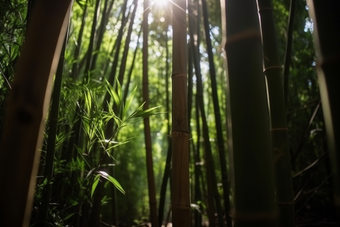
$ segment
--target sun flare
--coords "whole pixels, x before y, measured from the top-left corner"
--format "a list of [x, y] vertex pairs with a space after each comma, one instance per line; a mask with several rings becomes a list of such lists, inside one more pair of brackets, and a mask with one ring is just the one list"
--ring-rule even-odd
[[169, 3], [169, 0], [152, 0], [151, 3], [151, 5], [157, 8], [163, 9], [168, 7]]

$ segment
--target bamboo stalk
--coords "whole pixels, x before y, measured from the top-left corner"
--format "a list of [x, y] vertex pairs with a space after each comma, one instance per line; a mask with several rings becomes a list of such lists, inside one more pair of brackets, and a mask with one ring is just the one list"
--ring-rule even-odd
[[209, 61], [209, 69], [211, 81], [212, 99], [213, 99], [214, 113], [216, 129], [217, 141], [219, 154], [221, 173], [222, 178], [223, 194], [224, 206], [226, 219], [228, 227], [232, 227], [232, 223], [230, 215], [230, 201], [229, 197], [230, 193], [230, 188], [229, 184], [228, 173], [225, 154], [226, 150], [224, 144], [223, 132], [222, 127], [221, 115], [218, 96], [217, 90], [216, 73], [215, 66], [213, 58], [212, 45], [210, 37], [210, 32], [208, 20], [208, 8], [206, 0], [202, 0], [202, 4], [204, 23], [206, 41], [207, 45], [207, 49]]
[[[162, 179], [160, 195], [158, 213], [158, 223], [159, 227], [163, 226], [162, 225], [164, 212], [164, 208], [166, 195], [167, 184], [169, 180], [171, 173], [171, 161], [172, 155], [171, 138], [169, 138], [168, 143], [169, 143], [167, 153], [166, 162], [164, 170], [163, 178]], [[165, 71], [165, 87], [166, 95], [165, 104], [166, 110], [167, 130], [167, 135], [170, 135], [170, 122], [169, 115], [170, 111], [169, 92], [169, 80], [168, 76], [169, 70], [169, 60], [168, 62], [169, 56], [168, 36], [166, 33], [165, 38], [165, 47], [166, 51], [165, 56], [166, 60]], [[168, 23], [167, 25], [167, 30], [168, 28]], [[168, 21], [167, 19], [166, 22]]]
[[57, 69], [55, 81], [53, 91], [52, 103], [51, 110], [49, 116], [49, 125], [47, 146], [47, 150], [45, 167], [44, 172], [44, 178], [47, 179], [47, 183], [44, 189], [42, 197], [42, 203], [40, 208], [39, 217], [39, 221], [47, 223], [48, 215], [48, 211], [50, 200], [52, 186], [51, 184], [51, 180], [53, 176], [53, 170], [55, 154], [55, 148], [57, 133], [57, 129], [59, 109], [60, 96], [61, 92], [62, 80], [64, 64], [65, 56], [65, 52], [67, 41], [67, 33], [66, 35], [62, 50]]
[[339, 79], [340, 49], [340, 45], [339, 41], [340, 37], [340, 20], [339, 16], [340, 6], [340, 2], [332, 0], [322, 1], [312, 0], [308, 0], [309, 13], [314, 23], [314, 44], [317, 55], [317, 71], [320, 90], [323, 113], [325, 121], [328, 143], [328, 147], [330, 151], [331, 162], [333, 170], [334, 188], [334, 193], [335, 205], [339, 215], [340, 213], [340, 162], [339, 164], [340, 156], [340, 117], [340, 107], [339, 96], [340, 98]]
[[85, 21], [87, 14], [88, 5], [86, 1], [85, 7], [83, 10], [82, 21], [80, 29], [77, 37], [77, 45], [75, 45], [75, 48], [73, 56], [74, 61], [72, 65], [72, 77], [75, 81], [79, 76], [79, 63], [78, 61], [82, 44], [82, 40], [85, 27]]
[[13, 84], [11, 93], [7, 101], [7, 112], [0, 143], [1, 147], [0, 156], [0, 178], [6, 183], [2, 185], [1, 189], [0, 206], [0, 226], [28, 226], [31, 211], [40, 154], [39, 150], [42, 143], [44, 126], [50, 99], [52, 79], [57, 67], [58, 61], [66, 31], [69, 16], [71, 1], [69, 0], [49, 1], [37, 0], [31, 16], [27, 31], [24, 45], [15, 72], [15, 78]]
[[294, 226], [294, 196], [291, 172], [290, 157], [288, 138], [288, 132], [286, 114], [285, 102], [281, 77], [281, 67], [279, 62], [277, 42], [276, 39], [273, 11], [271, 0], [257, 0], [260, 17], [264, 55], [264, 71], [267, 81], [267, 85], [269, 104], [271, 125], [270, 130], [272, 138], [272, 149], [274, 156], [274, 168], [276, 179], [276, 202], [279, 208], [279, 217], [280, 226], [285, 227], [290, 227]]
[[131, 36], [133, 29], [134, 21], [138, 6], [138, 4], [137, 0], [133, 0], [135, 1], [133, 3], [134, 7], [133, 11], [131, 15], [130, 22], [128, 29], [127, 36], [125, 42], [125, 44], [121, 60], [121, 63], [118, 76], [118, 80], [121, 85], [123, 84], [124, 75], [125, 75], [127, 59], [130, 47]]
[[283, 73], [284, 81], [284, 97], [286, 109], [289, 105], [288, 100], [289, 74], [291, 63], [292, 42], [293, 40], [293, 29], [295, 17], [296, 5], [296, 0], [290, 0], [289, 20], [288, 21], [287, 40], [285, 54], [285, 61]]
[[[152, 146], [151, 137], [150, 120], [148, 116], [143, 119], [144, 127], [144, 134], [146, 154], [146, 163], [148, 182], [148, 187], [150, 210], [150, 220], [153, 227], [158, 227], [157, 210], [156, 194], [153, 164]], [[144, 0], [143, 26], [143, 99], [145, 103], [142, 109], [147, 110], [149, 107], [149, 103], [148, 68], [148, 33], [149, 27], [148, 23], [149, 9], [149, 0]]]
[[172, 23], [173, 29], [173, 47], [172, 98], [172, 152], [173, 156], [172, 161], [172, 177], [173, 182], [172, 189], [172, 203], [173, 225], [175, 227], [186, 227], [191, 225], [189, 187], [189, 140], [187, 106], [187, 47], [186, 38], [187, 34], [186, 15], [186, 0], [173, 0], [173, 19]]
[[199, 32], [195, 31], [198, 40], [194, 40], [194, 28], [193, 23], [191, 18], [189, 18], [190, 29], [190, 45], [194, 62], [196, 78], [197, 78], [197, 93], [196, 97], [197, 101], [197, 108], [201, 115], [202, 125], [202, 130], [204, 141], [204, 152], [206, 163], [206, 180], [209, 194], [208, 192], [209, 207], [208, 205], [209, 213], [209, 224], [213, 226], [215, 225], [215, 214], [217, 211], [218, 223], [219, 226], [223, 226], [222, 206], [221, 205], [220, 196], [218, 192], [216, 176], [211, 146], [209, 138], [209, 129], [205, 112], [204, 107], [203, 84], [200, 65], [200, 56], [198, 48], [199, 46]]
[[262, 51], [261, 36], [257, 12], [256, 2], [251, 0], [240, 1], [236, 0], [224, 1], [226, 11], [221, 11], [224, 16], [225, 30], [224, 32], [227, 36], [225, 47], [227, 59], [228, 75], [227, 79], [228, 111], [228, 120], [229, 128], [228, 135], [231, 139], [229, 144], [232, 183], [233, 191], [233, 207], [232, 216], [234, 220], [235, 227], [276, 226], [277, 215], [274, 204], [273, 157], [271, 150], [269, 127], [269, 119], [265, 85], [262, 67]]

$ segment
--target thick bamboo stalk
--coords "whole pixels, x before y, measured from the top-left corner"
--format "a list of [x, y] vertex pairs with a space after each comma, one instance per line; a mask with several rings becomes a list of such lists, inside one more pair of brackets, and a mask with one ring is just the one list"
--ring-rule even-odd
[[232, 215], [236, 227], [276, 226], [277, 214], [275, 210], [274, 197], [273, 156], [271, 150], [269, 127], [269, 119], [266, 95], [265, 80], [262, 67], [262, 51], [261, 36], [258, 18], [256, 2], [251, 0], [229, 0], [224, 2], [226, 11], [222, 12], [225, 16], [227, 38], [225, 48], [227, 57], [228, 77], [227, 76], [229, 114], [228, 115], [228, 124], [230, 124], [228, 135], [231, 139], [229, 145], [232, 183], [233, 189], [233, 208]]
[[294, 196], [291, 172], [290, 157], [288, 139], [288, 130], [287, 126], [285, 102], [281, 77], [281, 67], [279, 62], [274, 20], [271, 0], [258, 0], [258, 7], [260, 16], [264, 56], [264, 71], [266, 76], [269, 104], [271, 125], [270, 130], [272, 138], [272, 146], [274, 157], [274, 168], [276, 179], [276, 202], [279, 208], [279, 217], [280, 226], [285, 227], [290, 227], [294, 226]]
[[40, 155], [40, 148], [42, 143], [44, 126], [50, 99], [52, 78], [56, 70], [67, 26], [69, 16], [71, 1], [67, 0], [51, 1], [37, 0], [32, 13], [28, 27], [25, 42], [15, 72], [15, 78], [13, 84], [11, 93], [7, 101], [7, 113], [0, 144], [1, 149], [0, 154], [0, 178], [4, 182], [0, 189], [0, 226], [28, 226], [32, 205], [39, 159]]
[[187, 46], [186, 39], [187, 35], [186, 14], [186, 0], [175, 0], [173, 3], [173, 47], [172, 98], [172, 151], [173, 156], [172, 161], [172, 177], [173, 182], [172, 189], [172, 203], [173, 225], [175, 227], [186, 227], [191, 225], [189, 187], [189, 139], [187, 105]]
[[340, 1], [329, 0], [325, 1], [315, 0], [308, 0], [309, 13], [314, 23], [314, 43], [317, 55], [317, 71], [320, 90], [323, 113], [325, 121], [328, 143], [333, 171], [334, 187], [334, 193], [335, 205], [340, 215], [340, 142], [340, 104], [339, 100], [340, 94], [339, 83], [340, 85], [339, 75], [340, 53], [340, 19], [339, 15], [340, 9]]

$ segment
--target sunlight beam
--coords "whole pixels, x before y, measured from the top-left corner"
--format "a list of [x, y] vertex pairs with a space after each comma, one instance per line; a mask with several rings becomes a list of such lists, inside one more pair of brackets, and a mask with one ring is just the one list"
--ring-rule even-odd
[[163, 9], [167, 8], [169, 4], [169, 0], [151, 0], [151, 4], [150, 5], [155, 7], [159, 9]]

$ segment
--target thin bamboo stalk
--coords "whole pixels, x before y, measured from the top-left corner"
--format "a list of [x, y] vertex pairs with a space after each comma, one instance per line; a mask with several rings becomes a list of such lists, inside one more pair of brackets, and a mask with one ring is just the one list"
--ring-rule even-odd
[[[162, 225], [163, 220], [164, 210], [166, 195], [167, 184], [169, 180], [171, 173], [171, 161], [172, 155], [171, 138], [168, 139], [169, 143], [167, 153], [166, 162], [163, 175], [160, 194], [158, 213], [158, 223], [159, 227], [163, 226]], [[168, 62], [169, 56], [168, 36], [166, 33], [165, 40], [165, 47], [166, 51], [165, 56], [166, 60], [165, 73], [165, 86], [166, 96], [165, 105], [166, 109], [167, 131], [167, 135], [170, 135], [170, 122], [169, 115], [170, 111], [169, 92], [169, 80], [168, 76], [169, 70], [169, 60]]]
[[125, 75], [127, 59], [130, 47], [131, 33], [132, 35], [134, 21], [138, 6], [137, 1], [138, 0], [134, 0], [133, 5], [135, 6], [131, 15], [130, 22], [128, 29], [127, 36], [125, 42], [125, 44], [122, 56], [120, 68], [118, 76], [118, 80], [120, 84], [123, 84], [124, 75]]
[[293, 29], [295, 17], [296, 1], [297, 0], [290, 0], [289, 20], [288, 21], [287, 39], [285, 55], [285, 61], [283, 73], [284, 81], [284, 97], [286, 109], [289, 105], [288, 100], [289, 74], [291, 63], [292, 42], [293, 40]]
[[97, 35], [95, 47], [94, 52], [92, 59], [92, 62], [90, 71], [93, 71], [96, 67], [96, 63], [99, 55], [99, 51], [103, 42], [104, 35], [106, 30], [106, 28], [111, 12], [114, 2], [114, 0], [111, 1], [109, 6], [108, 4], [109, 0], [104, 0], [104, 6], [102, 12], [102, 16], [98, 31], [97, 32], [98, 34]]
[[[190, 30], [190, 41], [193, 59], [197, 81], [197, 93], [196, 97], [197, 101], [197, 108], [201, 115], [202, 124], [202, 128], [204, 143], [205, 158], [206, 174], [206, 180], [209, 194], [208, 192], [209, 207], [208, 205], [209, 213], [209, 219], [210, 225], [215, 226], [215, 211], [217, 214], [218, 220], [218, 226], [223, 226], [223, 220], [221, 203], [220, 198], [217, 187], [217, 183], [215, 170], [214, 163], [211, 146], [209, 138], [209, 129], [205, 112], [204, 107], [203, 84], [200, 65], [200, 56], [198, 48], [199, 44], [198, 39], [194, 41], [194, 34], [192, 22], [191, 17], [189, 18]], [[197, 37], [200, 36], [198, 31], [195, 31]]]
[[0, 142], [1, 147], [0, 156], [1, 163], [0, 168], [0, 177], [6, 184], [2, 185], [0, 190], [1, 194], [0, 201], [0, 226], [28, 226], [31, 212], [37, 172], [40, 153], [39, 150], [42, 144], [44, 127], [50, 99], [52, 79], [57, 67], [59, 57], [66, 32], [71, 4], [70, 0], [49, 1], [37, 0], [32, 13], [21, 55], [16, 68], [15, 77], [10, 95], [7, 101], [7, 112], [3, 130]]
[[[202, 163], [200, 155], [200, 143], [199, 139], [198, 139], [196, 149], [193, 149], [194, 155], [194, 165], [195, 163], [194, 170], [194, 188], [195, 186], [194, 193], [195, 198], [194, 196], [196, 202], [200, 201], [202, 202], [203, 201], [201, 189], [201, 184], [203, 184], [200, 179], [202, 178]], [[203, 208], [202, 204], [198, 204], [201, 210], [201, 212], [195, 212], [195, 227], [201, 227], [202, 225], [202, 212], [203, 212], [202, 208]], [[201, 111], [196, 110], [196, 126], [197, 138], [202, 138], [201, 137], [200, 123], [199, 112]], [[196, 104], [196, 107], [198, 107], [198, 104]], [[210, 221], [209, 224], [213, 224]]]
[[205, 33], [209, 63], [209, 67], [211, 82], [212, 96], [214, 109], [214, 113], [216, 129], [217, 140], [219, 155], [221, 172], [222, 180], [223, 194], [224, 206], [225, 212], [224, 212], [226, 219], [228, 227], [232, 227], [232, 223], [230, 215], [230, 200], [229, 198], [230, 190], [226, 160], [225, 154], [226, 150], [224, 144], [223, 132], [222, 127], [221, 114], [217, 90], [216, 72], [215, 67], [213, 56], [211, 39], [210, 38], [210, 32], [208, 20], [208, 8], [206, 0], [201, 0], [202, 4], [204, 23]]
[[83, 79], [83, 83], [85, 84], [89, 83], [91, 70], [90, 72], [93, 56], [94, 43], [96, 35], [97, 20], [99, 12], [101, 0], [96, 0], [96, 4], [95, 5], [93, 18], [92, 22], [91, 33], [87, 54], [86, 64], [85, 67], [85, 71]]
[[83, 13], [81, 26], [79, 31], [77, 41], [77, 45], [75, 45], [75, 48], [73, 56], [74, 61], [72, 65], [72, 77], [75, 81], [79, 76], [79, 63], [78, 61], [82, 44], [82, 40], [85, 27], [85, 20], [87, 15], [87, 11], [88, 7], [87, 6], [87, 1], [85, 4], [85, 8], [83, 9]]
[[[158, 227], [157, 210], [156, 193], [154, 176], [153, 165], [152, 146], [151, 137], [150, 120], [148, 116], [143, 119], [144, 125], [144, 134], [146, 154], [146, 162], [148, 182], [149, 201], [150, 207], [150, 220], [153, 227]], [[143, 28], [143, 99], [145, 103], [143, 107], [145, 110], [149, 108], [149, 104], [148, 69], [148, 33], [149, 27], [148, 29], [149, 4], [149, 0], [144, 0]]]
[[42, 197], [42, 201], [39, 214], [39, 221], [47, 223], [50, 198], [52, 186], [50, 183], [53, 176], [53, 170], [55, 154], [55, 146], [57, 134], [58, 119], [59, 109], [59, 102], [61, 91], [63, 71], [64, 66], [65, 52], [67, 41], [67, 33], [65, 39], [62, 50], [57, 69], [55, 81], [53, 91], [52, 103], [51, 110], [49, 116], [49, 125], [47, 146], [47, 150], [45, 167], [44, 172], [44, 178], [47, 179], [47, 183], [44, 189]]
[[137, 53], [139, 49], [140, 42], [140, 38], [142, 30], [142, 29], [139, 30], [137, 41], [136, 48], [134, 52], [130, 68], [128, 74], [127, 78], [127, 82], [125, 83], [125, 87], [124, 91], [123, 100], [126, 100], [128, 95], [131, 79], [133, 72], [135, 64]]
[[[108, 80], [108, 82], [112, 85], [113, 85], [115, 80], [115, 76], [118, 66], [120, 49], [122, 42], [122, 41], [124, 30], [125, 24], [126, 26], [128, 16], [124, 14], [126, 13], [125, 12], [127, 7], [127, 0], [124, 0], [124, 2], [122, 6], [122, 13], [121, 26], [118, 32], [117, 38], [116, 40], [115, 47], [116, 51], [114, 55], [114, 59], [112, 63], [111, 70]], [[110, 97], [109, 93], [107, 93], [105, 99], [107, 101], [111, 100], [110, 99]]]

